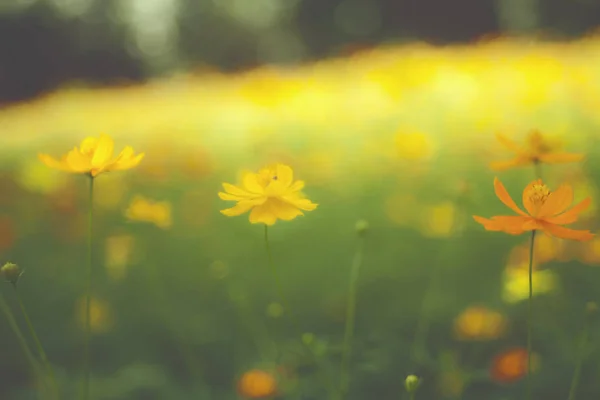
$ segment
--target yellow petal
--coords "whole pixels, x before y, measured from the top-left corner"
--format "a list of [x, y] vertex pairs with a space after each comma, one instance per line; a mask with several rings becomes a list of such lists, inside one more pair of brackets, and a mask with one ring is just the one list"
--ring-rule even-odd
[[68, 171], [69, 169], [68, 165], [63, 161], [65, 160], [57, 160], [54, 158], [46, 154], [38, 154], [38, 156], [39, 160], [47, 166], [51, 168], [57, 169], [65, 171]]
[[259, 180], [257, 174], [248, 172], [243, 176], [242, 182], [244, 189], [251, 193], [256, 194], [260, 194], [264, 193], [264, 188], [260, 185]]
[[277, 181], [281, 183], [286, 188], [292, 185], [293, 179], [293, 172], [292, 168], [286, 165], [280, 164], [279, 163], [276, 167], [276, 173]]
[[114, 147], [114, 143], [111, 137], [105, 134], [101, 134], [91, 160], [91, 164], [92, 168], [96, 168], [100, 169], [107, 166], [107, 165], [111, 160], [113, 156]]
[[253, 195], [252, 194], [244, 190], [233, 185], [227, 183], [223, 183], [222, 185], [224, 189], [228, 194], [239, 197], [250, 197]]
[[249, 218], [250, 222], [254, 224], [259, 223], [263, 223], [267, 225], [272, 225], [277, 221], [277, 217], [272, 208], [271, 202], [266, 202], [259, 206], [253, 208], [250, 214]]
[[69, 168], [69, 171], [74, 172], [80, 172], [78, 173], [89, 172], [91, 169], [91, 161], [89, 157], [83, 154], [76, 148], [72, 149], [66, 156], [65, 161]]
[[223, 214], [227, 216], [237, 216], [242, 214], [248, 211], [254, 207], [259, 206], [265, 202], [267, 198], [261, 198], [257, 199], [240, 200], [234, 207], [226, 209], [219, 211]]
[[299, 180], [295, 182], [288, 188], [288, 192], [297, 192], [303, 189], [305, 185], [304, 181]]
[[306, 211], [311, 211], [317, 208], [318, 204], [313, 203], [309, 200], [308, 199], [300, 198], [296, 196], [285, 196], [287, 197], [283, 197], [283, 200], [300, 209]]
[[289, 221], [294, 219], [298, 216], [305, 215], [297, 208], [290, 204], [277, 199], [272, 199], [269, 201], [271, 204], [271, 210], [276, 217], [277, 218], [282, 220]]
[[106, 169], [110, 171], [125, 170], [133, 168], [139, 164], [144, 157], [146, 153], [141, 153], [134, 157], [123, 157], [119, 158], [113, 163], [109, 165]]
[[93, 154], [97, 146], [98, 142], [98, 138], [94, 137], [86, 137], [82, 142], [80, 146], [80, 149], [81, 153], [86, 154]]

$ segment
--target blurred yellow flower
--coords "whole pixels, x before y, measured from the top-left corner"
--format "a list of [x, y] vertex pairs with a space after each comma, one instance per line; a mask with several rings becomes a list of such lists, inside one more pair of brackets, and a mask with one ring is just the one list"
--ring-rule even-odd
[[142, 154], [134, 155], [133, 147], [127, 146], [114, 158], [114, 141], [109, 135], [101, 134], [99, 138], [91, 137], [84, 139], [79, 147], [76, 147], [58, 160], [46, 154], [39, 154], [38, 157], [43, 163], [49, 167], [68, 172], [77, 173], [89, 174], [94, 177], [103, 172], [130, 169], [138, 165], [144, 156], [143, 152]]
[[505, 333], [507, 324], [506, 318], [500, 313], [481, 306], [472, 306], [463, 311], [454, 321], [454, 331], [457, 338], [464, 340], [489, 340], [496, 339]]
[[396, 147], [400, 158], [413, 161], [426, 159], [432, 156], [434, 150], [432, 141], [431, 141], [430, 137], [422, 133], [407, 133], [401, 132], [396, 134], [395, 139]]
[[151, 200], [138, 195], [133, 198], [129, 206], [125, 211], [125, 217], [132, 221], [149, 222], [161, 228], [166, 229], [172, 226], [171, 209], [171, 205], [169, 202], [165, 201], [160, 202]]
[[[504, 281], [502, 293], [503, 300], [508, 303], [517, 303], [528, 298], [529, 294], [529, 285], [528, 270], [525, 268], [505, 269], [504, 276]], [[533, 271], [532, 278], [534, 289], [533, 296], [550, 293], [558, 288], [558, 279], [554, 272], [549, 270], [540, 270], [538, 271]]]
[[227, 183], [223, 183], [224, 192], [219, 192], [218, 195], [222, 200], [238, 202], [235, 206], [221, 211], [225, 216], [237, 216], [251, 210], [249, 218], [251, 223], [263, 223], [267, 225], [272, 225], [279, 219], [287, 221], [295, 219], [297, 216], [304, 215], [302, 211], [311, 211], [317, 208], [316, 204], [305, 198], [301, 191], [304, 186], [304, 181], [294, 181], [293, 171], [291, 167], [281, 164], [278, 164], [261, 169], [258, 173], [247, 172], [243, 174], [242, 181], [243, 189]]
[[26, 189], [33, 192], [37, 192], [47, 194], [57, 191], [64, 187], [67, 183], [65, 175], [57, 171], [51, 170], [46, 167], [35, 160], [29, 161], [29, 159], [18, 172], [17, 179], [19, 184]]
[[[90, 317], [90, 321], [91, 331], [94, 333], [106, 333], [113, 327], [114, 322], [110, 305], [105, 301], [95, 298], [91, 298]], [[85, 328], [86, 322], [86, 298], [84, 297], [78, 300], [76, 317], [82, 328]]]
[[456, 227], [457, 213], [456, 206], [451, 202], [445, 202], [433, 206], [427, 207], [422, 210], [421, 227], [421, 233], [426, 236], [431, 237], [448, 237], [453, 233]]
[[105, 268], [106, 266], [108, 276], [114, 281], [119, 281], [125, 278], [127, 273], [127, 268], [131, 262], [134, 242], [134, 237], [130, 235], [122, 234], [112, 235], [106, 239], [106, 247]]
[[529, 132], [524, 145], [521, 146], [502, 134], [497, 134], [496, 137], [501, 144], [514, 153], [514, 158], [504, 161], [495, 161], [490, 163], [490, 167], [495, 170], [502, 170], [541, 163], [550, 164], [558, 164], [583, 161], [584, 154], [574, 153], [568, 153], [560, 151], [561, 143], [554, 143], [537, 130], [533, 130]]

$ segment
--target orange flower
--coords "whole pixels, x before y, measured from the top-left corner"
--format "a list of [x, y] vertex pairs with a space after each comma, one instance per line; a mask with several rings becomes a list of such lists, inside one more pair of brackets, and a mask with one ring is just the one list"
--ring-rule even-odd
[[[500, 383], [512, 383], [517, 381], [527, 375], [528, 354], [526, 349], [517, 347], [507, 350], [495, 356], [490, 369], [490, 374], [493, 381]], [[539, 365], [539, 360], [538, 356], [534, 354], [532, 357], [532, 371], [535, 371]]]
[[584, 241], [590, 240], [595, 236], [590, 231], [569, 229], [562, 226], [575, 222], [581, 212], [588, 208], [591, 202], [589, 197], [567, 210], [573, 201], [573, 192], [571, 187], [567, 185], [562, 185], [556, 191], [551, 192], [541, 179], [534, 181], [527, 185], [523, 192], [523, 204], [526, 212], [520, 209], [511, 198], [503, 184], [495, 177], [494, 186], [496, 195], [504, 204], [519, 215], [515, 216], [495, 216], [490, 219], [474, 216], [475, 220], [483, 225], [487, 231], [500, 231], [514, 235], [521, 234], [526, 231], [540, 230], [554, 237]]
[[505, 136], [500, 134], [496, 134], [498, 141], [508, 149], [515, 153], [515, 157], [509, 160], [491, 162], [490, 167], [495, 170], [501, 170], [541, 163], [554, 164], [577, 162], [583, 160], [584, 156], [583, 154], [563, 152], [559, 151], [560, 145], [555, 143], [551, 143], [537, 130], [532, 130], [528, 135], [525, 144], [521, 146]]
[[265, 399], [274, 396], [277, 392], [277, 381], [273, 375], [265, 371], [257, 369], [252, 369], [243, 374], [238, 383], [238, 392], [243, 397], [251, 399]]

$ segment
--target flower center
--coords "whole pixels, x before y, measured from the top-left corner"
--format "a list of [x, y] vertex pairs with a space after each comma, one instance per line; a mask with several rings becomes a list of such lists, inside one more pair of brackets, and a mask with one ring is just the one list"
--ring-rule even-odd
[[550, 190], [548, 188], [545, 184], [533, 184], [531, 188], [528, 193], [528, 197], [534, 206], [539, 207], [544, 204], [550, 194]]

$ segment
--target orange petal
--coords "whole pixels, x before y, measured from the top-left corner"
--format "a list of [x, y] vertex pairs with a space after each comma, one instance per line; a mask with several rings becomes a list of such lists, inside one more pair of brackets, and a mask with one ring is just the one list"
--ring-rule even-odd
[[544, 203], [540, 208], [537, 217], [542, 218], [547, 217], [551, 217], [559, 214], [563, 212], [572, 204], [573, 200], [573, 191], [571, 187], [567, 185], [562, 185], [555, 191], [550, 193], [550, 194]]
[[556, 225], [546, 222], [542, 224], [543, 230], [547, 233], [558, 238], [575, 240], [580, 241], [588, 241], [594, 238], [594, 234], [587, 230], [576, 230], [563, 227], [564, 226]]
[[489, 165], [492, 170], [498, 171], [502, 171], [514, 168], [525, 166], [531, 164], [531, 160], [527, 158], [523, 157], [518, 157], [513, 159], [504, 161], [492, 161]]
[[588, 197], [567, 211], [560, 215], [549, 218], [545, 218], [546, 222], [554, 224], [563, 225], [569, 224], [577, 221], [579, 214], [584, 211], [590, 206], [591, 202], [591, 198]]
[[537, 216], [539, 212], [539, 207], [532, 203], [530, 197], [530, 193], [534, 185], [542, 185], [543, 183], [541, 179], [537, 179], [527, 185], [523, 191], [522, 197], [522, 201], [525, 208], [529, 214], [533, 216]]
[[500, 200], [508, 207], [520, 215], [524, 216], [527, 214], [521, 210], [512, 199], [504, 186], [497, 177], [494, 180], [494, 185], [495, 193]]
[[575, 162], [580, 162], [585, 158], [584, 154], [574, 153], [566, 153], [552, 153], [540, 154], [538, 158], [542, 163], [551, 164], [555, 164]]
[[522, 150], [518, 144], [504, 135], [500, 134], [501, 133], [496, 133], [496, 138], [503, 146], [517, 154], [522, 154]]
[[473, 216], [474, 220], [483, 225], [486, 230], [491, 231], [500, 231], [511, 234], [515, 234], [515, 235], [523, 233], [525, 231], [524, 226], [530, 219], [529, 217], [519, 216], [495, 216], [490, 219], [485, 218], [477, 216]]

